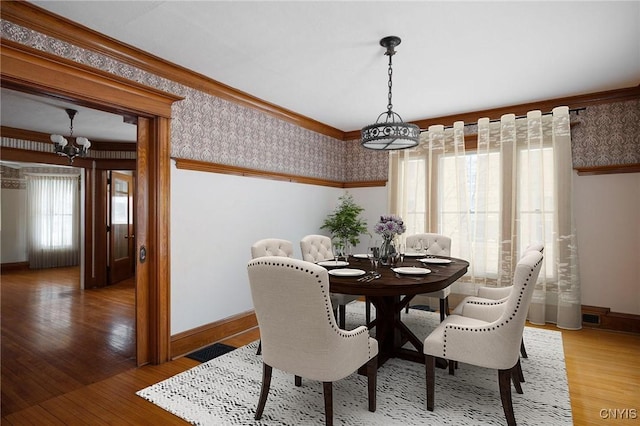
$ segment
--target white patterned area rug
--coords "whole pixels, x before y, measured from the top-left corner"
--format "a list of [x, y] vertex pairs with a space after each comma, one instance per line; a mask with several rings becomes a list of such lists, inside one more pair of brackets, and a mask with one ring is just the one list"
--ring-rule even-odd
[[[293, 376], [274, 369], [269, 395], [262, 419], [255, 422], [254, 417], [262, 381], [262, 362], [256, 351], [257, 341], [139, 391], [138, 395], [195, 425], [320, 425], [325, 423], [322, 383], [303, 379], [302, 387], [295, 387]], [[425, 372], [422, 364], [392, 358], [378, 370], [377, 409], [373, 414], [367, 410], [367, 378], [356, 373], [333, 384], [334, 409], [334, 425], [504, 425], [505, 421], [498, 389], [497, 371], [480, 368], [461, 363], [454, 376], [448, 375], [448, 370], [436, 369], [435, 408], [433, 412], [426, 411], [425, 394]], [[525, 394], [519, 395], [512, 389], [514, 412], [518, 425], [572, 425], [572, 418], [565, 367], [561, 332], [526, 327], [524, 337], [529, 358], [521, 361], [526, 382], [522, 384]], [[439, 314], [412, 309], [409, 314], [403, 314], [403, 321], [423, 340], [439, 321]], [[348, 305], [347, 330], [364, 323], [364, 303], [358, 302]]]

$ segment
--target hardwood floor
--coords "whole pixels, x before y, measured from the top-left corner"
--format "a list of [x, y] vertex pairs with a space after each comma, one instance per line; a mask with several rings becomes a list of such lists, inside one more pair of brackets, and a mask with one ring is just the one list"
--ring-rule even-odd
[[[183, 425], [188, 423], [134, 395], [136, 391], [195, 366], [199, 362], [183, 357], [161, 365], [135, 368], [133, 358], [134, 337], [132, 331], [133, 292], [124, 284], [99, 291], [76, 291], [50, 273], [39, 286], [31, 273], [2, 274], [2, 424], [11, 425], [98, 425], [107, 424], [130, 425]], [[629, 418], [640, 410], [640, 369], [636, 366], [640, 355], [640, 335], [591, 329], [577, 331], [562, 331], [574, 425], [637, 424], [639, 418]], [[236, 347], [260, 338], [256, 329], [222, 341]], [[609, 413], [617, 410], [628, 410], [614, 419]], [[78, 337], [85, 331], [89, 337], [85, 342]]]
[[113, 376], [135, 367], [134, 280], [130, 279], [106, 288], [79, 290], [79, 267], [41, 270], [22, 270], [2, 274], [1, 309], [1, 409], [4, 416]]

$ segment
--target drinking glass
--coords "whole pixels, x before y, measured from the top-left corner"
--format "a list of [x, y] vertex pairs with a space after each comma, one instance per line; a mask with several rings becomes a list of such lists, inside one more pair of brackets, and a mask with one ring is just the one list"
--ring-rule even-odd
[[400, 263], [402, 263], [404, 262], [405, 250], [405, 244], [401, 243], [399, 244], [398, 245], [398, 251], [400, 259]]
[[380, 248], [375, 246], [370, 248], [370, 249], [372, 253], [370, 260], [371, 264], [371, 269], [373, 269], [369, 272], [374, 275], [377, 273], [378, 266], [380, 257]]

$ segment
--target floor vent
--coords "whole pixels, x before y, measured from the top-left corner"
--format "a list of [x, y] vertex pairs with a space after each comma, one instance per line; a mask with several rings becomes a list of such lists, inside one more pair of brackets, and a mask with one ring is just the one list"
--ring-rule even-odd
[[583, 323], [599, 325], [600, 323], [600, 315], [594, 314], [589, 314], [583, 313], [582, 318]]

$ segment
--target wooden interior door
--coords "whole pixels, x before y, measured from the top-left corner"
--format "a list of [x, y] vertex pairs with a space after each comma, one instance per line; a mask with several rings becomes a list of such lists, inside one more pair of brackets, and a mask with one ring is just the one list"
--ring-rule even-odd
[[109, 269], [108, 280], [110, 285], [132, 277], [135, 272], [135, 248], [134, 209], [134, 182], [132, 174], [114, 171], [110, 171], [109, 183], [109, 234]]

